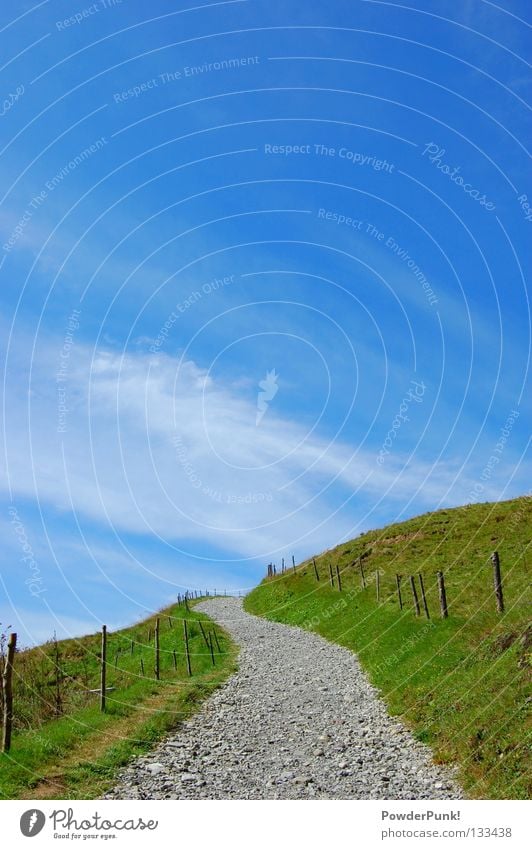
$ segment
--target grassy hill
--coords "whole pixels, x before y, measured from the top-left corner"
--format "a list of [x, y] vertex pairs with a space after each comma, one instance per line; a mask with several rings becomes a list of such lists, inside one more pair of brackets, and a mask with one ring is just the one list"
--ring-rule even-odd
[[[316, 557], [316, 569], [311, 559], [280, 575], [267, 578], [245, 598], [245, 607], [249, 612], [316, 631], [328, 639], [356, 651], [373, 684], [379, 688], [392, 714], [401, 716], [419, 739], [431, 745], [437, 762], [456, 764], [466, 793], [473, 798], [528, 798], [531, 790], [531, 645], [530, 544], [532, 536], [532, 498], [528, 496], [507, 502], [470, 505], [455, 509], [442, 510], [364, 534]], [[505, 611], [497, 613], [490, 555], [496, 549], [500, 555]], [[441, 617], [436, 572], [443, 571], [448, 603], [448, 618]], [[420, 615], [416, 615], [409, 575], [414, 576], [420, 604]], [[430, 619], [426, 616], [421, 597], [419, 574], [423, 579]], [[396, 574], [402, 576], [400, 583], [403, 608], [399, 605]], [[377, 602], [377, 573], [380, 598]]]
[[[205, 616], [195, 610], [193, 601], [188, 611], [184, 604], [174, 605], [135, 625], [108, 635], [107, 660], [107, 712], [100, 712], [98, 689], [100, 677], [101, 636], [97, 634], [47, 644], [16, 653], [14, 667], [14, 703], [15, 723], [11, 752], [0, 754], [0, 799], [24, 798], [77, 799], [98, 797], [112, 783], [118, 769], [133, 756], [152, 747], [160, 737], [192, 713], [203, 699], [228, 676], [235, 666], [236, 650], [228, 635]], [[160, 624], [160, 680], [154, 674], [155, 648], [154, 631], [157, 616]], [[188, 675], [182, 619], [187, 619], [192, 676]], [[214, 663], [199, 623], [207, 635], [213, 630]]]

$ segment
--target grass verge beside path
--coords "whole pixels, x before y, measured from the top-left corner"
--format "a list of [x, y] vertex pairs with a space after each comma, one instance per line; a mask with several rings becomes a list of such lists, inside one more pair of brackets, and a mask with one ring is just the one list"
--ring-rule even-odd
[[[0, 755], [0, 799], [82, 799], [99, 797], [112, 785], [118, 770], [134, 756], [152, 748], [165, 733], [179, 726], [235, 669], [237, 649], [225, 631], [216, 625], [215, 667], [198, 623], [201, 619], [205, 632], [214, 625], [212, 621], [192, 608], [186, 613], [184, 606], [173, 605], [157, 614], [160, 620], [161, 680], [155, 680], [153, 635], [156, 616], [109, 636], [107, 686], [116, 688], [108, 692], [106, 713], [99, 712], [99, 694], [87, 694], [87, 682], [96, 687], [95, 677], [99, 670], [99, 634], [58, 642], [61, 672], [60, 682], [66, 699], [70, 688], [78, 686], [79, 704], [71, 697], [64, 715], [32, 725], [28, 699], [41, 685], [40, 679], [32, 689], [31, 681], [18, 680], [23, 727], [15, 727], [11, 751]], [[15, 668], [35, 675], [35, 666], [50, 660], [41, 646], [15, 656]], [[182, 620], [185, 616], [188, 624], [193, 677], [188, 676], [185, 659]], [[57, 678], [55, 674], [52, 680], [45, 681], [55, 693]], [[15, 716], [17, 711], [17, 683], [15, 679]], [[144, 676], [139, 665], [142, 657]]]
[[[401, 716], [418, 738], [432, 747], [437, 762], [458, 764], [460, 782], [471, 798], [524, 799], [531, 796], [531, 648], [532, 642], [529, 550], [532, 533], [532, 498], [526, 497], [512, 501], [443, 510], [367, 533], [316, 558], [319, 582], [311, 559], [281, 576], [267, 579], [245, 598], [245, 610], [277, 621], [306, 628], [355, 651], [373, 684], [379, 688], [391, 714]], [[494, 549], [500, 553], [505, 609], [501, 616], [496, 611], [490, 555]], [[444, 571], [450, 617], [441, 619], [436, 578], [437, 570]], [[415, 576], [422, 614], [416, 617], [408, 576]], [[431, 619], [424, 616], [418, 573], [422, 573]], [[403, 610], [399, 606], [395, 574], [401, 574]], [[376, 573], [379, 572], [380, 604], [376, 598]], [[336, 565], [340, 571], [342, 590], [337, 589]], [[330, 586], [330, 564], [336, 586]]]

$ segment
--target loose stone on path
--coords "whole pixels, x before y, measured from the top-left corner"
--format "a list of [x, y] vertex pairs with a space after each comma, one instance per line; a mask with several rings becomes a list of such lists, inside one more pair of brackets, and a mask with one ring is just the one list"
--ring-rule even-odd
[[197, 608], [227, 629], [240, 648], [238, 671], [205, 702], [198, 712], [148, 754], [133, 760], [121, 773], [117, 785], [104, 796], [109, 799], [454, 799], [463, 795], [450, 770], [433, 764], [430, 749], [417, 741], [399, 721], [388, 716], [385, 705], [367, 679], [355, 655], [313, 633], [246, 614], [239, 598], [213, 598], [199, 604]]

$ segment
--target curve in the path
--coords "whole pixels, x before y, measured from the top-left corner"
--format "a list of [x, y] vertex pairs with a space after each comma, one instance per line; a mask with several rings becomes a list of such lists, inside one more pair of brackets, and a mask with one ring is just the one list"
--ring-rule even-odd
[[203, 704], [199, 712], [149, 754], [131, 762], [106, 798], [138, 799], [288, 799], [299, 798], [356, 799], [459, 799], [463, 794], [447, 769], [433, 764], [430, 750], [416, 740], [400, 722], [388, 716], [385, 706], [351, 652], [312, 633], [247, 614], [238, 598], [216, 598], [201, 603], [198, 607], [226, 629], [240, 646], [239, 670]]

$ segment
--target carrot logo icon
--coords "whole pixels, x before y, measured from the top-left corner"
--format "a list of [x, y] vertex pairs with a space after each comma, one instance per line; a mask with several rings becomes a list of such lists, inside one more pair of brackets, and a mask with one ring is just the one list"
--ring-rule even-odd
[[37, 809], [31, 809], [22, 814], [20, 821], [20, 828], [23, 835], [27, 837], [33, 837], [40, 833], [45, 824], [46, 818], [43, 812]]
[[279, 388], [277, 383], [278, 377], [274, 369], [266, 373], [266, 377], [262, 380], [258, 384], [262, 391], [258, 392], [257, 403], [256, 426], [259, 424], [269, 406], [269, 402], [275, 397]]

